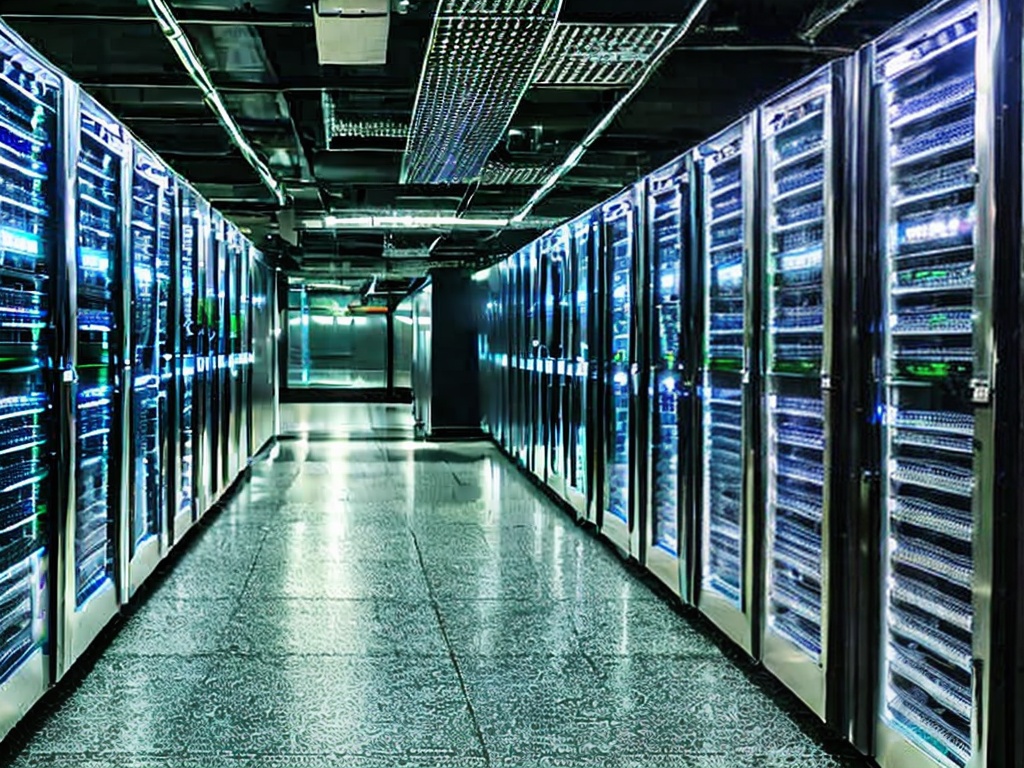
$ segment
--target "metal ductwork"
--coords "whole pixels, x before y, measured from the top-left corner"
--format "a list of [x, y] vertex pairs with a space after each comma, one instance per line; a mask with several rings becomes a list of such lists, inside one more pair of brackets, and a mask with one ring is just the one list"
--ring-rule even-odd
[[530, 84], [553, 31], [562, 0], [440, 0], [421, 78], [406, 151], [401, 181], [416, 184], [461, 184], [476, 181], [494, 148], [503, 137], [521, 99]]
[[395, 184], [399, 178], [402, 156], [400, 152], [378, 151], [321, 151], [314, 156], [314, 172], [317, 178], [329, 184]]

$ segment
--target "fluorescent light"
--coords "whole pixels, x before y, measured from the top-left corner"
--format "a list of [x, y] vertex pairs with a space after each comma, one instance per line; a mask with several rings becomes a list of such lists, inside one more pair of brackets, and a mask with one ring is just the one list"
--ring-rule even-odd
[[445, 216], [415, 215], [350, 216], [327, 215], [323, 219], [324, 228], [347, 229], [421, 229], [440, 228], [479, 229], [502, 228], [508, 226], [511, 221], [507, 218], [484, 218]]

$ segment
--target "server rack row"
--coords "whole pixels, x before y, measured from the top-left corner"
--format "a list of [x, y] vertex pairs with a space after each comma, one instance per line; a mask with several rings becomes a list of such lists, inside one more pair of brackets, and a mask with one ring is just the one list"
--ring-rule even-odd
[[485, 427], [500, 446], [627, 555], [637, 560], [776, 676], [819, 716], [885, 767], [1013, 765], [1013, 676], [1024, 642], [1016, 641], [1021, 561], [1016, 552], [1021, 506], [1012, 479], [1019, 471], [1021, 138], [1020, 129], [1020, 9], [993, 1], [936, 3], [862, 50], [795, 84], [731, 127], [602, 205], [537, 240], [477, 278], [488, 284], [481, 347]]
[[274, 381], [273, 275], [251, 243], [101, 106], [0, 25], [0, 739], [51, 686], [55, 686], [194, 523], [217, 501], [260, 445], [273, 436]]

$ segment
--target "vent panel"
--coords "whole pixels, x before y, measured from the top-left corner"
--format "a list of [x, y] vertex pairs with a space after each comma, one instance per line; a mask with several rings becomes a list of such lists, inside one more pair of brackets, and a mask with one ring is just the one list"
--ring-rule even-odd
[[659, 47], [673, 31], [673, 25], [616, 25], [558, 24], [555, 28], [551, 43], [538, 70], [534, 83], [539, 86], [558, 87], [604, 87], [627, 86], [635, 83]]
[[439, 7], [425, 63], [407, 145], [402, 181], [414, 184], [462, 184], [477, 180], [491, 151], [501, 139], [526, 89], [531, 83], [538, 62], [554, 26], [559, 4], [551, 0], [446, 0]]

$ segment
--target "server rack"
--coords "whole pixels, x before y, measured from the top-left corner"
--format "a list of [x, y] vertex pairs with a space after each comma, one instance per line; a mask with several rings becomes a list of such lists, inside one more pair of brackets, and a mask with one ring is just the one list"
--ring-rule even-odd
[[700, 494], [699, 511], [701, 568], [697, 606], [735, 642], [752, 655], [757, 655], [759, 610], [758, 531], [752, 506], [758, 497], [754, 465], [757, 441], [758, 281], [754, 256], [756, 248], [757, 190], [756, 115], [749, 116], [697, 149], [703, 201], [701, 259], [703, 302], [700, 325], [704, 354], [700, 371]]
[[229, 397], [226, 376], [226, 352], [228, 344], [227, 322], [228, 318], [227, 285], [229, 250], [229, 224], [218, 211], [213, 213], [213, 247], [210, 253], [207, 295], [209, 303], [211, 338], [211, 346], [208, 370], [210, 385], [209, 389], [210, 405], [208, 428], [210, 437], [209, 450], [210, 461], [207, 488], [211, 505], [216, 502], [222, 493], [227, 461], [226, 453], [228, 401]]
[[514, 258], [511, 290], [516, 311], [513, 327], [514, 345], [516, 352], [513, 429], [514, 455], [523, 468], [529, 468], [528, 457], [531, 453], [532, 443], [528, 406], [530, 401], [529, 372], [530, 357], [528, 346], [528, 281], [529, 255], [531, 248], [527, 247], [517, 252]]
[[66, 365], [61, 345], [65, 340], [61, 300], [65, 282], [56, 266], [63, 254], [60, 226], [63, 220], [61, 167], [65, 148], [60, 128], [65, 114], [62, 78], [36, 59], [18, 37], [0, 31], [0, 198], [0, 520], [0, 690], [0, 739], [5, 735], [47, 688], [57, 638], [49, 619], [58, 566], [56, 540], [60, 504], [64, 502], [55, 470], [57, 458], [63, 451], [59, 426], [62, 402], [57, 371]]
[[543, 398], [545, 362], [542, 356], [546, 351], [542, 345], [542, 335], [544, 312], [544, 295], [543, 274], [540, 261], [540, 242], [527, 247], [523, 274], [527, 312], [526, 317], [527, 394], [526, 407], [529, 447], [527, 455], [527, 467], [538, 481], [546, 482], [546, 454]]
[[131, 596], [155, 568], [164, 554], [167, 544], [163, 438], [165, 431], [163, 420], [166, 395], [163, 371], [167, 329], [166, 303], [166, 279], [171, 254], [173, 195], [172, 177], [167, 168], [150, 153], [136, 145], [130, 191], [130, 240], [131, 268], [126, 276], [131, 298], [131, 329], [130, 368], [127, 373], [130, 409], [129, 416], [130, 458], [128, 465], [129, 517], [127, 598]]
[[127, 496], [120, 471], [128, 465], [125, 441], [125, 359], [127, 314], [124, 276], [128, 210], [126, 190], [130, 188], [131, 146], [126, 131], [92, 99], [78, 91], [77, 122], [67, 138], [74, 142], [69, 167], [70, 210], [74, 211], [73, 258], [67, 258], [72, 312], [75, 324], [71, 356], [74, 412], [69, 479], [71, 484], [65, 539], [67, 545], [62, 672], [68, 668], [85, 650], [118, 610], [120, 589], [125, 579], [126, 509]]
[[600, 347], [596, 339], [597, 319], [591, 308], [599, 305], [595, 299], [597, 276], [594, 267], [598, 228], [596, 212], [591, 211], [569, 223], [570, 250], [567, 258], [571, 276], [568, 287], [571, 312], [569, 320], [569, 348], [566, 355], [569, 373], [567, 378], [568, 396], [567, 412], [566, 500], [575, 511], [577, 519], [595, 523], [597, 518], [592, 490], [596, 486], [594, 462], [590, 458], [597, 454], [597, 423], [595, 412], [598, 366], [596, 357]]
[[258, 447], [253, 444], [253, 415], [252, 392], [253, 366], [252, 283], [252, 274], [254, 248], [243, 239], [243, 249], [238, 271], [239, 281], [239, 314], [240, 338], [238, 345], [239, 351], [239, 380], [241, 422], [239, 434], [236, 464], [236, 474], [246, 467], [249, 459]]
[[197, 380], [200, 347], [199, 304], [200, 295], [197, 289], [198, 270], [202, 257], [202, 233], [204, 226], [199, 195], [190, 187], [180, 181], [177, 186], [177, 216], [178, 246], [175, 251], [172, 311], [176, 321], [172, 325], [174, 336], [174, 378], [172, 382], [174, 425], [171, 436], [174, 457], [174, 479], [170, 486], [173, 541], [177, 543], [198, 518], [199, 508], [196, 498], [197, 484], [197, 468], [199, 464], [197, 418], [198, 413]]
[[649, 512], [644, 524], [643, 564], [669, 588], [689, 602], [691, 582], [690, 512], [693, 417], [696, 358], [692, 346], [693, 330], [690, 323], [695, 308], [690, 295], [694, 233], [692, 229], [694, 200], [690, 156], [685, 156], [646, 178], [647, 236], [646, 283], [650, 299], [647, 344], [649, 381], [648, 385], [647, 434], [645, 463], [648, 471], [646, 505]]
[[857, 408], [852, 382], [860, 366], [849, 350], [856, 346], [856, 318], [863, 310], [857, 303], [851, 252], [842, 224], [849, 213], [844, 202], [851, 194], [845, 163], [856, 143], [851, 97], [855, 94], [855, 68], [851, 60], [830, 65], [788, 89], [761, 108], [761, 151], [763, 174], [762, 251], [764, 299], [762, 307], [764, 404], [761, 455], [765, 484], [763, 509], [764, 530], [763, 663], [823, 719], [837, 723], [845, 709], [840, 682], [851, 656], [843, 638], [850, 607], [844, 600], [842, 579], [850, 553], [844, 549], [853, 488], [849, 478], [852, 412]]
[[241, 386], [241, 291], [240, 272], [245, 254], [245, 243], [242, 235], [233, 225], [227, 224], [225, 261], [222, 266], [224, 285], [222, 329], [224, 333], [224, 356], [221, 362], [225, 405], [221, 419], [222, 447], [221, 454], [222, 470], [219, 486], [222, 493], [241, 469], [239, 451], [241, 440], [242, 407]]
[[252, 278], [251, 302], [252, 306], [252, 408], [253, 412], [251, 454], [262, 449], [275, 433], [274, 405], [276, 396], [275, 384], [277, 368], [275, 353], [277, 346], [275, 327], [276, 312], [270, 310], [276, 306], [274, 292], [274, 273], [264, 262], [258, 251], [254, 251], [251, 274]]
[[993, 580], [997, 510], [993, 507], [997, 442], [995, 438], [995, 317], [993, 312], [995, 223], [994, 146], [997, 134], [995, 81], [1005, 41], [1001, 39], [999, 3], [942, 2], [873, 43], [867, 54], [872, 80], [882, 198], [881, 285], [883, 312], [880, 394], [882, 449], [879, 681], [875, 752], [881, 766], [980, 766], [1000, 763], [989, 754], [995, 680], [1004, 673], [997, 668]]
[[603, 441], [604, 470], [603, 475], [602, 513], [598, 524], [602, 534], [623, 551], [636, 557], [640, 551], [639, 498], [637, 463], [639, 445], [643, 445], [638, 415], [641, 386], [641, 371], [639, 338], [640, 288], [638, 189], [632, 188], [602, 207], [602, 256], [605, 278], [604, 290], [607, 333], [602, 342], [604, 357], [601, 386], [604, 391], [605, 421]]
[[539, 356], [542, 367], [540, 396], [539, 400], [544, 449], [544, 480], [551, 489], [561, 497], [566, 496], [566, 431], [568, 424], [565, 418], [567, 388], [566, 375], [565, 342], [568, 308], [567, 283], [567, 262], [569, 254], [569, 229], [562, 226], [541, 240], [539, 247], [540, 256], [542, 309], [542, 329]]

